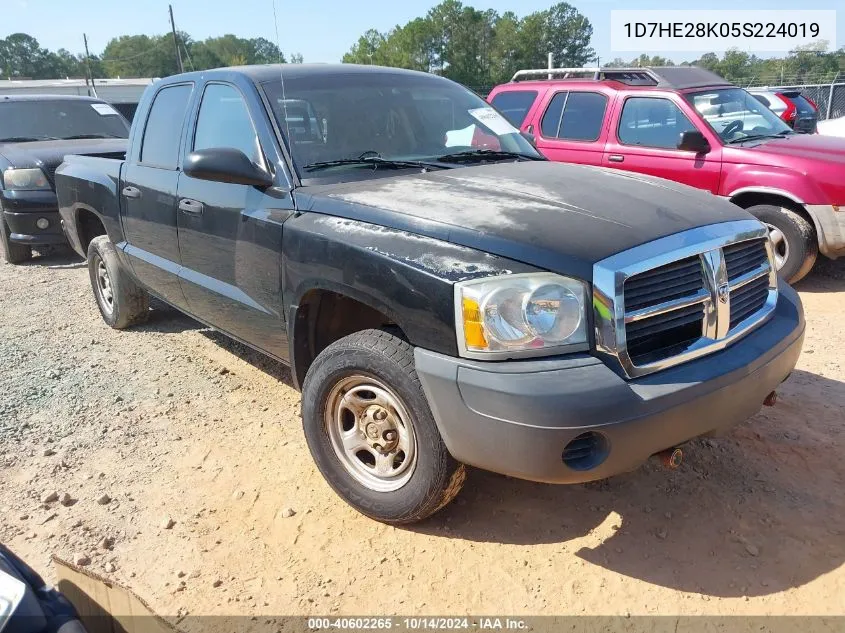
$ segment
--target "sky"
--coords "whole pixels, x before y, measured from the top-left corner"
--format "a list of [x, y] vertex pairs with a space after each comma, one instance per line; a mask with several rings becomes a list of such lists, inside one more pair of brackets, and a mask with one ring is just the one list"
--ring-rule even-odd
[[[111, 37], [126, 34], [159, 34], [169, 31], [168, 0], [1, 0], [4, 7], [0, 38], [15, 32], [25, 32], [35, 37], [42, 46], [53, 50], [63, 47], [75, 53], [83, 51], [83, 32], [87, 33], [91, 54], [100, 54]], [[421, 16], [437, 4], [437, 0], [276, 0], [280, 48], [287, 54], [299, 51], [307, 62], [337, 62], [365, 30], [373, 28], [383, 31]], [[793, 9], [838, 9], [837, 20], [839, 46], [845, 45], [845, 4], [840, 0], [808, 0], [797, 7], [794, 0], [744, 0], [739, 7], [736, 0], [703, 0], [698, 4], [680, 3], [676, 0], [569, 0], [571, 4], [588, 17], [594, 28], [592, 44], [603, 61], [614, 57], [633, 58], [636, 54], [611, 51], [609, 34], [610, 11], [614, 9]], [[243, 37], [263, 37], [276, 42], [273, 13], [273, 0], [169, 0], [173, 7], [177, 28], [198, 39], [230, 33]], [[556, 0], [463, 0], [464, 4], [480, 9], [492, 8], [501, 13], [511, 10], [521, 16], [551, 6]], [[661, 52], [676, 62], [695, 59], [704, 51], [672, 54]]]

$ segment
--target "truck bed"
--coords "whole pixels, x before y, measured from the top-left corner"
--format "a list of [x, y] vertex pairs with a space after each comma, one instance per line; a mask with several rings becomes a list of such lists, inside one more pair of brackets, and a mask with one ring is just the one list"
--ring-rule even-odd
[[90, 212], [101, 218], [102, 223], [110, 236], [115, 237], [120, 234], [120, 200], [121, 178], [124, 162], [123, 158], [114, 158], [68, 155], [56, 171], [55, 180], [59, 209], [70, 244], [81, 256], [86, 257], [85, 248], [76, 233], [77, 219], [80, 213]]

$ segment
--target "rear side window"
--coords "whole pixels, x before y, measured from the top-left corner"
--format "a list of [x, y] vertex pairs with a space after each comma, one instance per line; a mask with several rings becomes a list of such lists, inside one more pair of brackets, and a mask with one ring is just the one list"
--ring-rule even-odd
[[816, 116], [816, 108], [802, 95], [799, 94], [795, 96], [787, 96], [795, 105], [799, 115], [804, 116]]
[[661, 98], [641, 97], [632, 97], [625, 101], [619, 125], [618, 133], [619, 141], [624, 144], [667, 149], [676, 149], [681, 133], [697, 129], [671, 100]]
[[154, 98], [146, 124], [142, 144], [140, 162], [148, 166], [174, 170], [177, 166], [182, 126], [193, 86], [189, 83], [161, 89]]
[[537, 91], [512, 91], [502, 92], [496, 95], [492, 100], [492, 105], [498, 109], [508, 120], [514, 127], [520, 127], [524, 121], [537, 96]]
[[761, 103], [767, 107], [771, 107], [771, 103], [768, 98], [762, 95], [758, 94], [751, 95]]
[[589, 92], [570, 92], [556, 94], [544, 115], [541, 127], [543, 136], [547, 138], [556, 138], [564, 140], [587, 141], [596, 141], [600, 136], [607, 104], [607, 97], [599, 93]]
[[240, 92], [230, 85], [218, 84], [209, 84], [205, 90], [199, 112], [194, 139], [193, 150], [216, 148], [232, 148], [240, 150], [255, 163], [261, 163], [258, 139], [245, 101]]

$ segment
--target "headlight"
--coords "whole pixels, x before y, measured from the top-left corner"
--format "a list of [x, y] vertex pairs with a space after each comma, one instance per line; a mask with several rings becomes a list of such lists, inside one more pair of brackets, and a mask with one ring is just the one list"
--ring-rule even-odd
[[51, 187], [43, 171], [38, 168], [27, 168], [23, 169], [9, 168], [3, 172], [3, 180], [5, 189], [10, 190], [49, 190]]
[[479, 359], [496, 359], [526, 356], [537, 356], [560, 352], [584, 351], [588, 348], [586, 314], [585, 308], [587, 289], [583, 282], [551, 273], [529, 273], [481, 279], [458, 283], [455, 288], [456, 320], [458, 343], [461, 356]]

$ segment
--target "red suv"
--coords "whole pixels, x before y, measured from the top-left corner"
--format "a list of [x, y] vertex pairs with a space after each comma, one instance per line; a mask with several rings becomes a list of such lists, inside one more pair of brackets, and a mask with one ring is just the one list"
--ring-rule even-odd
[[[518, 72], [510, 83], [494, 88], [487, 100], [524, 133], [533, 134], [538, 149], [551, 160], [615, 168], [659, 177], [708, 190], [741, 206], [767, 224], [780, 273], [792, 283], [804, 277], [812, 267], [819, 252], [832, 259], [845, 255], [845, 139], [798, 134], [753, 96], [711, 72], [694, 66], [623, 69], [546, 69]], [[619, 201], [619, 214], [624, 214], [625, 202]]]

